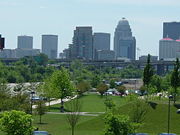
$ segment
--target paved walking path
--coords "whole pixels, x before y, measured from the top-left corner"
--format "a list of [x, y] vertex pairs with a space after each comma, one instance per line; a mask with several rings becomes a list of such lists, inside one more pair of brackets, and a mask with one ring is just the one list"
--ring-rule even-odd
[[[50, 107], [51, 105], [60, 104], [61, 103], [61, 99], [56, 99], [58, 100], [54, 100], [50, 102]], [[77, 95], [71, 98], [68, 98], [62, 100], [65, 102], [66, 102], [70, 100], [74, 99], [78, 96]], [[45, 105], [48, 106], [49, 106], [49, 102], [46, 102]], [[36, 107], [36, 105], [33, 105], [32, 108], [35, 109]]]
[[77, 113], [82, 116], [100, 116], [98, 115], [106, 113], [104, 112], [63, 112], [65, 113], [57, 112], [47, 112], [47, 114], [59, 114], [63, 115], [68, 114], [73, 114]]

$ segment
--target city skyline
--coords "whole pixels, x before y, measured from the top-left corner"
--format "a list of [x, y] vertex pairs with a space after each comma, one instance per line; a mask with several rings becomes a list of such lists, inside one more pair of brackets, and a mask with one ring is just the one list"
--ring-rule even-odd
[[7, 0], [0, 2], [0, 10], [2, 18], [0, 28], [0, 32], [6, 39], [6, 48], [16, 48], [17, 39], [15, 38], [19, 35], [28, 35], [33, 36], [34, 40], [34, 48], [41, 48], [41, 35], [46, 34], [54, 34], [59, 36], [59, 52], [68, 47], [68, 44], [72, 43], [73, 31], [76, 26], [92, 26], [94, 32], [103, 32], [111, 34], [111, 50], [113, 47], [113, 42], [114, 30], [116, 26], [118, 21], [123, 17], [127, 18], [130, 24], [137, 41], [137, 48], [141, 49], [140, 55], [144, 55], [148, 53], [154, 55], [158, 55], [158, 49], [159, 39], [161, 39], [163, 35], [163, 22], [180, 21], [176, 13], [180, 11], [178, 4], [180, 1], [176, 0], [167, 1], [167, 0], [155, 0], [143, 2], [142, 0], [134, 0], [133, 2], [129, 0], [125, 1], [126, 0], [74, 0], [61, 1], [53, 0], [55, 1], [45, 0], [25, 0]]

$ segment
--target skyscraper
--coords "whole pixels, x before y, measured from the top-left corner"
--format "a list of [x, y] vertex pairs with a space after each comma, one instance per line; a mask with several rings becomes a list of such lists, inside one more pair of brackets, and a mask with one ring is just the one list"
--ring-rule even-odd
[[72, 46], [72, 50], [71, 53], [72, 51], [71, 57], [74, 58], [78, 58], [82, 59], [91, 60], [93, 59], [93, 42], [92, 27], [76, 27], [76, 30], [74, 30], [73, 42]]
[[180, 22], [164, 22], [163, 25], [163, 38], [167, 38], [167, 37], [175, 40], [180, 38]]
[[2, 50], [5, 46], [5, 38], [1, 37], [1, 34], [0, 37], [0, 49]]
[[130, 58], [128, 59], [135, 60], [136, 56], [136, 41], [135, 37], [132, 36], [132, 34], [130, 26], [128, 21], [124, 18], [122, 18], [119, 22], [115, 30], [114, 39], [114, 49], [116, 58], [121, 57]]
[[57, 58], [58, 43], [58, 36], [56, 35], [42, 35], [42, 53], [46, 54], [48, 57], [48, 58], [53, 59]]
[[110, 34], [108, 33], [94, 33], [93, 38], [93, 46], [95, 50], [110, 50]]
[[20, 49], [33, 49], [33, 37], [31, 36], [18, 36], [18, 43], [16, 44], [18, 44], [17, 48]]

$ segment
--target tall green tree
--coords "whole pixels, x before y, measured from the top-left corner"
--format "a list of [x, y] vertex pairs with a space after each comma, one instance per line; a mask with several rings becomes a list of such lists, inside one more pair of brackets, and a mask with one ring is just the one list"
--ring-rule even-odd
[[61, 68], [61, 70], [55, 71], [50, 78], [50, 85], [52, 88], [53, 89], [49, 89], [54, 93], [55, 93], [54, 97], [56, 98], [60, 98], [61, 100], [61, 112], [64, 112], [64, 103], [63, 99], [73, 95], [74, 87], [71, 81], [70, 82], [70, 77], [68, 72], [65, 68]]
[[45, 115], [47, 109], [44, 101], [43, 100], [39, 100], [41, 101], [38, 101], [36, 105], [36, 109], [35, 109], [37, 114], [39, 115], [39, 123], [42, 124], [42, 116]]
[[149, 85], [151, 81], [153, 74], [154, 74], [152, 65], [150, 63], [150, 54], [148, 54], [147, 63], [144, 69], [143, 75], [143, 79], [144, 87], [145, 85], [147, 87], [147, 91], [149, 91]]
[[97, 90], [101, 95], [102, 97], [104, 93], [108, 90], [108, 86], [106, 84], [102, 83], [97, 86]]
[[8, 134], [9, 135], [30, 135], [32, 133], [33, 129], [32, 125], [31, 124], [32, 120], [32, 116], [23, 112], [19, 111], [16, 111], [15, 110], [8, 112], [4, 112], [1, 117], [0, 120], [0, 130]]
[[174, 69], [171, 76], [171, 86], [172, 86], [174, 90], [173, 89], [173, 94], [174, 104], [176, 101], [176, 96], [178, 93], [178, 88], [180, 85], [180, 81], [179, 66], [179, 60], [177, 57], [176, 62], [174, 66]]

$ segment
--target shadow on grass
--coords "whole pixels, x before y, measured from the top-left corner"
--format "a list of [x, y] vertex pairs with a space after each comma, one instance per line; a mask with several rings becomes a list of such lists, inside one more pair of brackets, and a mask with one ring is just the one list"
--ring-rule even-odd
[[174, 104], [174, 108], [175, 107], [178, 109], [180, 109], [180, 104]]
[[154, 102], [151, 102], [151, 101], [147, 103], [154, 109], [156, 109], [156, 108], [158, 104]]

